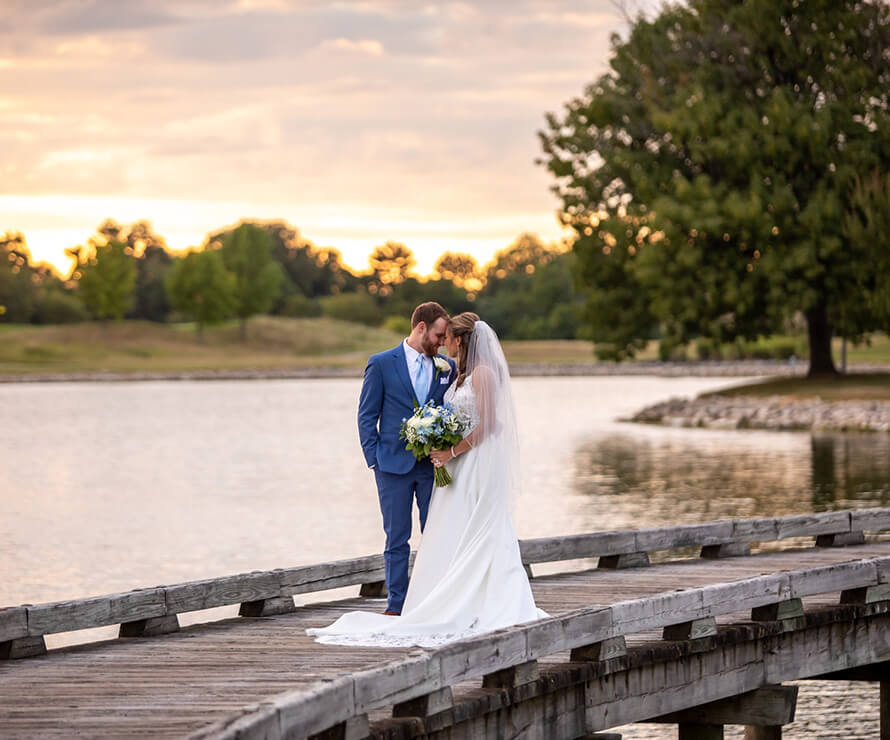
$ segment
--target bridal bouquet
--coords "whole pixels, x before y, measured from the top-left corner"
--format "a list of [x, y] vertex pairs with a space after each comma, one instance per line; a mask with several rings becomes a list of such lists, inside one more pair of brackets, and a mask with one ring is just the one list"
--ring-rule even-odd
[[[446, 449], [461, 441], [465, 426], [454, 411], [450, 404], [436, 405], [430, 401], [423, 405], [416, 407], [413, 416], [403, 420], [400, 432], [400, 438], [406, 440], [406, 450], [410, 451], [418, 461], [429, 456], [433, 449]], [[442, 487], [448, 485], [452, 479], [446, 468], [443, 466], [435, 469], [435, 486]]]

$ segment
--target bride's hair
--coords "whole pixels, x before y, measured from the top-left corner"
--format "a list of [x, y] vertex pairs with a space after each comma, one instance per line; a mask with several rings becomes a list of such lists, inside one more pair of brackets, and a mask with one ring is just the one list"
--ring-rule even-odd
[[480, 317], [475, 313], [471, 312], [464, 312], [450, 319], [448, 323], [448, 329], [453, 337], [461, 339], [458, 357], [458, 377], [456, 387], [460, 387], [463, 383], [466, 377], [466, 372], [470, 341], [476, 322], [480, 321]]

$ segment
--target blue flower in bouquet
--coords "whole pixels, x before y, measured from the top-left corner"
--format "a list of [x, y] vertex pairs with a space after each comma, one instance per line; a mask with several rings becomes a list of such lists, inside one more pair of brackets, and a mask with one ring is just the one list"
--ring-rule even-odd
[[[430, 401], [423, 405], [416, 407], [413, 415], [403, 420], [400, 432], [400, 438], [406, 440], [406, 450], [410, 451], [419, 460], [429, 457], [431, 451], [438, 449], [447, 449], [462, 440], [465, 426], [449, 403], [438, 405]], [[435, 469], [435, 484], [441, 488], [451, 482], [451, 477], [444, 466]]]

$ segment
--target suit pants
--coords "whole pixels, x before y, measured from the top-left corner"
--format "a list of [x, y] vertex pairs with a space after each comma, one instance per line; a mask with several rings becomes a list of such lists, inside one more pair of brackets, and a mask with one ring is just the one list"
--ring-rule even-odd
[[417, 501], [421, 531], [424, 529], [432, 493], [434, 472], [432, 464], [427, 460], [417, 462], [407, 474], [394, 474], [374, 469], [386, 540], [384, 553], [386, 585], [389, 593], [387, 610], [401, 613], [408, 586], [409, 543], [412, 527], [413, 501]]

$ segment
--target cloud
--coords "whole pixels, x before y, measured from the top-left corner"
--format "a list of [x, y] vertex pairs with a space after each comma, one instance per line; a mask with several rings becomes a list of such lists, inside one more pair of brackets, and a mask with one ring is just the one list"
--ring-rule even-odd
[[[227, 203], [233, 221], [258, 204], [285, 208], [298, 227], [324, 204], [334, 213], [370, 210], [407, 225], [425, 220], [455, 223], [455, 235], [468, 233], [460, 223], [499, 223], [505, 245], [521, 230], [553, 221], [549, 175], [532, 163], [539, 153], [536, 136], [545, 112], [559, 107], [605, 69], [611, 32], [623, 30], [610, 0], [498, 0], [421, 3], [411, 0], [372, 0], [333, 3], [313, 0], [5, 0], [0, 3], [0, 150], [4, 151], [1, 195], [81, 194], [97, 203], [112, 196], [150, 205], [158, 199]], [[308, 236], [335, 247], [338, 234], [331, 231]], [[0, 210], [0, 222], [17, 229], [16, 214]], [[361, 240], [357, 225], [347, 236], [356, 244]]]
[[340, 38], [325, 40], [321, 45], [322, 48], [361, 54], [372, 56], [382, 56], [384, 52], [384, 48], [382, 43], [376, 40], [353, 40], [341, 37]]

